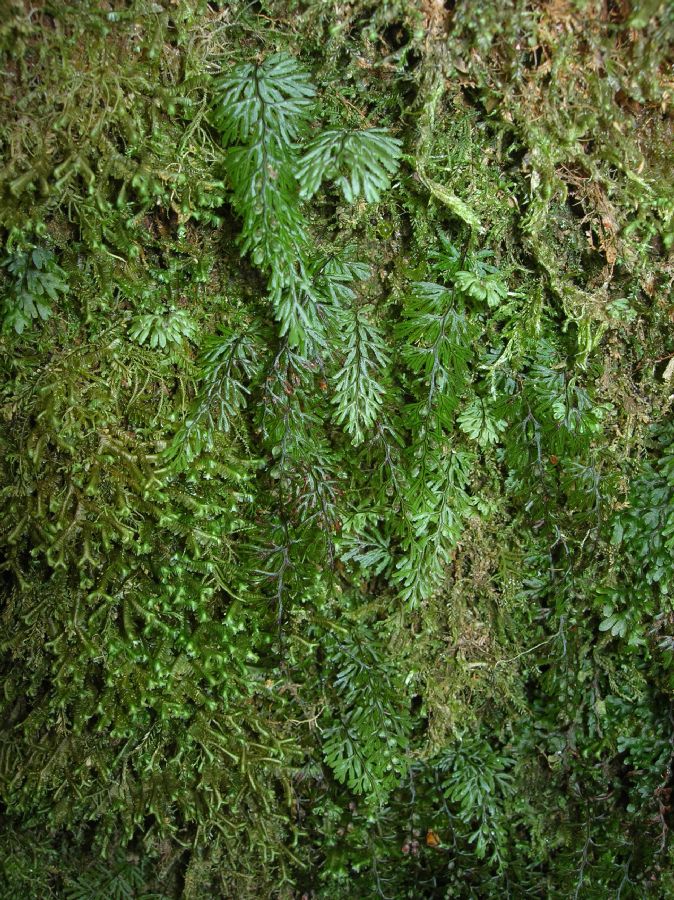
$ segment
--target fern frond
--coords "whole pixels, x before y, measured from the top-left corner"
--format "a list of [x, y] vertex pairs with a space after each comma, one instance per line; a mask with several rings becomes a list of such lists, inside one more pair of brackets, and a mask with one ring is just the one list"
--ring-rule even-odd
[[506, 425], [505, 421], [497, 417], [494, 412], [493, 405], [482, 398], [475, 398], [460, 414], [458, 420], [461, 430], [474, 440], [482, 447], [497, 443]]
[[231, 149], [226, 156], [226, 166], [233, 187], [235, 207], [244, 220], [240, 241], [242, 253], [250, 252], [253, 263], [271, 274], [270, 289], [272, 296], [277, 297], [287, 285], [297, 278], [295, 266], [307, 243], [306, 224], [298, 204], [298, 189], [293, 169], [290, 149], [279, 143], [275, 137], [264, 134], [259, 142]]
[[230, 430], [233, 420], [246, 405], [246, 397], [249, 392], [249, 384], [259, 371], [261, 364], [260, 354], [264, 346], [260, 329], [254, 325], [249, 327], [242, 333], [229, 329], [223, 329], [220, 334], [208, 337], [203, 347], [200, 363], [202, 383], [197, 400], [198, 407], [207, 418], [210, 425], [226, 433]]
[[370, 266], [365, 263], [358, 261], [355, 257], [355, 247], [346, 247], [340, 252], [327, 256], [317, 255], [315, 261], [310, 268], [312, 281], [318, 294], [328, 303], [336, 309], [353, 301], [356, 295], [352, 286], [354, 282], [366, 280], [370, 275]]
[[325, 131], [310, 143], [301, 160], [297, 173], [297, 178], [301, 185], [301, 195], [305, 198], [312, 197], [325, 179], [333, 179], [347, 202], [353, 202], [361, 196], [368, 202], [376, 202], [384, 191], [390, 187], [392, 177], [397, 170], [401, 153], [401, 142], [381, 127], [358, 131], [340, 130], [334, 129]]
[[357, 793], [371, 795], [381, 802], [406, 773], [409, 763], [406, 754], [410, 724], [409, 717], [404, 708], [400, 681], [386, 660], [375, 636], [369, 629], [360, 626], [355, 634], [341, 641], [331, 640], [330, 662], [334, 669], [332, 686], [336, 694], [335, 712], [330, 714], [330, 723], [325, 726], [323, 748], [324, 758], [338, 780]]
[[315, 91], [308, 74], [300, 67], [295, 59], [286, 53], [277, 53], [269, 56], [260, 64], [239, 64], [229, 73], [216, 81], [216, 89], [219, 95], [215, 106], [213, 119], [226, 145], [254, 143], [265, 143], [270, 137], [282, 144], [289, 145], [296, 141], [302, 127], [311, 115]]
[[190, 406], [188, 413], [169, 444], [162, 452], [162, 459], [177, 471], [181, 471], [202, 454], [211, 450], [217, 433], [227, 434], [233, 429], [235, 421], [246, 405], [250, 382], [258, 375], [262, 362], [261, 332], [254, 325], [241, 332], [225, 329], [219, 334], [206, 339], [198, 365], [200, 382], [196, 397]]
[[305, 126], [312, 107], [314, 88], [296, 60], [285, 54], [274, 54], [259, 65], [240, 65], [218, 82], [219, 94], [213, 118], [227, 148], [226, 165], [233, 191], [233, 205], [243, 221], [240, 243], [243, 253], [250, 253], [254, 264], [269, 276], [269, 291], [276, 317], [281, 322], [281, 334], [287, 337], [292, 346], [303, 347], [312, 341], [312, 334], [317, 328], [312, 290], [306, 262], [308, 240], [305, 220], [299, 205], [299, 188], [296, 177], [297, 157], [295, 142]]
[[411, 370], [424, 378], [426, 388], [420, 401], [423, 406], [421, 418], [429, 416], [433, 408], [437, 406], [437, 413], [444, 426], [451, 427], [453, 414], [467, 375], [468, 365], [473, 353], [471, 343], [477, 332], [475, 324], [469, 321], [455, 292], [451, 289], [434, 283], [418, 282], [412, 285], [412, 293], [405, 299], [404, 318], [397, 328], [397, 335], [402, 343], [402, 356]]
[[437, 448], [434, 454], [413, 472], [411, 503], [402, 538], [403, 554], [396, 564], [395, 581], [399, 585], [401, 598], [413, 608], [426, 600], [443, 585], [453, 550], [460, 539], [464, 523], [472, 508], [466, 489], [469, 479], [473, 461], [472, 455], [462, 451], [450, 450], [443, 459], [436, 461]]
[[362, 443], [368, 430], [374, 422], [382, 406], [384, 391], [380, 374], [388, 367], [389, 355], [382, 333], [366, 316], [366, 308], [354, 308], [340, 312], [337, 322], [341, 327], [341, 337], [346, 353], [342, 366], [335, 375], [335, 395], [332, 401], [336, 404], [335, 421], [344, 426], [354, 445]]
[[68, 288], [63, 269], [57, 264], [53, 252], [37, 246], [32, 248], [17, 250], [0, 261], [0, 267], [8, 269], [10, 283], [5, 293], [2, 313], [4, 327], [13, 329], [19, 335], [34, 319], [47, 320], [52, 312], [49, 300], [56, 301], [59, 293], [67, 294]]
[[152, 348], [166, 348], [169, 343], [181, 345], [184, 339], [189, 340], [194, 339], [196, 332], [196, 326], [194, 322], [186, 311], [173, 308], [167, 311], [162, 310], [155, 313], [137, 315], [132, 318], [129, 330], [129, 337], [140, 344], [147, 344]]

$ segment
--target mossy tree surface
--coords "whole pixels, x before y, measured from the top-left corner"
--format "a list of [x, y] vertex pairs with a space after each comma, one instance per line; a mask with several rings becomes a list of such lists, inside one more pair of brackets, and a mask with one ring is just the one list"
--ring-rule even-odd
[[319, 897], [668, 897], [674, 892], [669, 836], [674, 769], [674, 449], [672, 428], [674, 183], [674, 11], [669, 3], [590, 0], [472, 2], [101, 2], [24, 4], [9, 1], [0, 23], [2, 113], [0, 117], [1, 483], [0, 897]]

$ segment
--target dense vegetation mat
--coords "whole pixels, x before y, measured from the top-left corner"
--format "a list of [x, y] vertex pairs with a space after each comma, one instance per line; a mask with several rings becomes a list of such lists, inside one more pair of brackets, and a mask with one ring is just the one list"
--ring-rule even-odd
[[666, 2], [615, 0], [376, 0], [5, 2], [0, 23], [1, 482], [0, 898], [221, 898], [674, 897], [670, 836], [674, 782], [674, 429], [673, 422], [674, 7]]

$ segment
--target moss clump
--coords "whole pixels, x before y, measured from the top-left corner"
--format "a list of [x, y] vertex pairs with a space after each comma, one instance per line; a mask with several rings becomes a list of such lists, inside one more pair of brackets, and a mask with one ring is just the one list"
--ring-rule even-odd
[[0, 201], [2, 596], [0, 731], [0, 897], [480, 897], [661, 896], [671, 895], [672, 684], [672, 356], [672, 11], [667, 3], [546, 2], [159, 3], [10, 4], [1, 26]]

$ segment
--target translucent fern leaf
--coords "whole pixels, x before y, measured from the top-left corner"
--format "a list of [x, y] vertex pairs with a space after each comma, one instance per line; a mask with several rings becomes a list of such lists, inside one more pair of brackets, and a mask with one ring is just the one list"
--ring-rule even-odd
[[407, 527], [402, 543], [404, 553], [396, 565], [395, 581], [399, 584], [400, 597], [414, 609], [442, 586], [451, 555], [461, 536], [464, 522], [471, 510], [470, 499], [466, 491], [473, 460], [471, 455], [462, 451], [451, 451], [433, 471], [419, 465], [412, 480], [414, 488]]
[[179, 345], [185, 340], [192, 340], [196, 335], [196, 325], [186, 311], [178, 309], [172, 309], [167, 312], [163, 310], [155, 313], [136, 315], [131, 321], [129, 332], [129, 338], [140, 344], [147, 344], [154, 349], [159, 348], [164, 349], [171, 343]]
[[344, 427], [356, 446], [364, 440], [367, 431], [374, 423], [381, 408], [384, 392], [380, 374], [388, 366], [389, 356], [382, 334], [376, 326], [368, 320], [365, 309], [352, 308], [339, 316], [343, 343], [346, 353], [342, 366], [335, 376], [335, 394], [333, 401], [336, 406], [335, 421]]
[[486, 301], [490, 308], [497, 307], [507, 296], [507, 287], [497, 275], [474, 272], [460, 271], [456, 277], [456, 283], [459, 288], [474, 299], [481, 301]]
[[203, 375], [203, 384], [198, 398], [202, 406], [207, 406], [211, 413], [216, 412], [212, 420], [213, 426], [225, 432], [229, 431], [232, 421], [241, 409], [245, 407], [249, 381], [255, 376], [260, 364], [259, 332], [254, 328], [249, 328], [243, 335], [231, 329], [226, 329], [221, 334], [209, 337], [205, 343], [201, 359], [201, 368]]
[[313, 88], [306, 73], [293, 58], [285, 54], [274, 54], [258, 65], [241, 64], [217, 83], [218, 97], [212, 119], [227, 148], [226, 166], [232, 190], [232, 205], [244, 223], [240, 237], [242, 253], [249, 253], [254, 264], [269, 276], [269, 292], [275, 315], [281, 324], [281, 335], [286, 337], [291, 346], [304, 350], [311, 345], [320, 328], [306, 260], [309, 254], [305, 220], [299, 206], [299, 187], [296, 179], [297, 155], [295, 143], [302, 132], [312, 108]]
[[218, 97], [214, 112], [213, 119], [226, 146], [248, 143], [253, 140], [264, 141], [269, 134], [275, 135], [278, 141], [289, 144], [295, 141], [303, 124], [311, 114], [315, 92], [308, 75], [293, 57], [285, 53], [276, 53], [266, 58], [260, 65], [248, 64], [239, 65], [216, 82]]
[[337, 184], [347, 202], [353, 202], [362, 196], [369, 202], [377, 201], [383, 191], [390, 187], [391, 179], [397, 170], [401, 149], [401, 142], [382, 128], [372, 128], [363, 131], [329, 130], [324, 132], [311, 142], [301, 161], [297, 174], [301, 187], [301, 195], [306, 198], [313, 196], [325, 179], [331, 179]]
[[370, 274], [370, 269], [368, 265], [353, 258], [354, 249], [348, 246], [337, 255], [331, 255], [327, 257], [318, 257], [312, 268], [312, 279], [319, 294], [329, 303], [338, 308], [352, 302], [356, 297], [352, 284], [357, 281], [362, 281], [368, 278]]
[[461, 430], [474, 440], [482, 447], [497, 443], [506, 425], [504, 421], [495, 416], [490, 406], [481, 398], [476, 398], [459, 414], [459, 423]]
[[333, 686], [337, 702], [329, 724], [324, 730], [323, 753], [336, 778], [357, 793], [370, 795], [381, 800], [398, 784], [407, 770], [408, 762], [406, 755], [409, 739], [409, 718], [401, 701], [404, 696], [398, 673], [394, 673], [378, 646], [374, 635], [363, 627], [356, 640], [349, 638], [342, 643], [332, 642], [330, 659], [335, 667]]
[[176, 470], [183, 470], [195, 459], [212, 448], [215, 431], [229, 433], [235, 419], [246, 405], [250, 382], [257, 375], [261, 361], [261, 336], [259, 330], [253, 326], [242, 333], [229, 329], [207, 338], [200, 359], [201, 383], [198, 393], [188, 415], [162, 454], [163, 459]]
[[307, 241], [304, 220], [297, 203], [297, 188], [289, 155], [272, 138], [263, 143], [255, 143], [251, 145], [233, 148], [227, 155], [226, 165], [234, 192], [234, 205], [244, 222], [240, 242], [243, 253], [251, 252], [253, 263], [265, 270], [271, 270], [273, 281], [270, 287], [273, 294], [278, 294], [292, 276], [292, 267]]
[[392, 560], [390, 542], [387, 537], [375, 530], [365, 530], [360, 533], [348, 534], [340, 541], [341, 559], [346, 562], [351, 561], [357, 564], [372, 577], [378, 576], [390, 566]]
[[476, 333], [475, 325], [469, 321], [451, 289], [433, 283], [422, 282], [414, 284], [410, 295], [405, 302], [404, 317], [397, 330], [397, 335], [402, 342], [402, 356], [412, 371], [426, 379], [428, 390], [424, 399], [429, 410], [439, 403], [438, 410], [448, 425], [467, 375], [468, 364], [473, 352], [472, 343]]
[[53, 301], [58, 300], [58, 293], [67, 293], [68, 285], [65, 280], [65, 273], [56, 263], [53, 252], [36, 246], [32, 251], [18, 251], [0, 262], [0, 266], [7, 269], [11, 277], [3, 302], [1, 315], [5, 329], [13, 328], [16, 333], [21, 334], [34, 319], [47, 320], [53, 312], [47, 298]]

